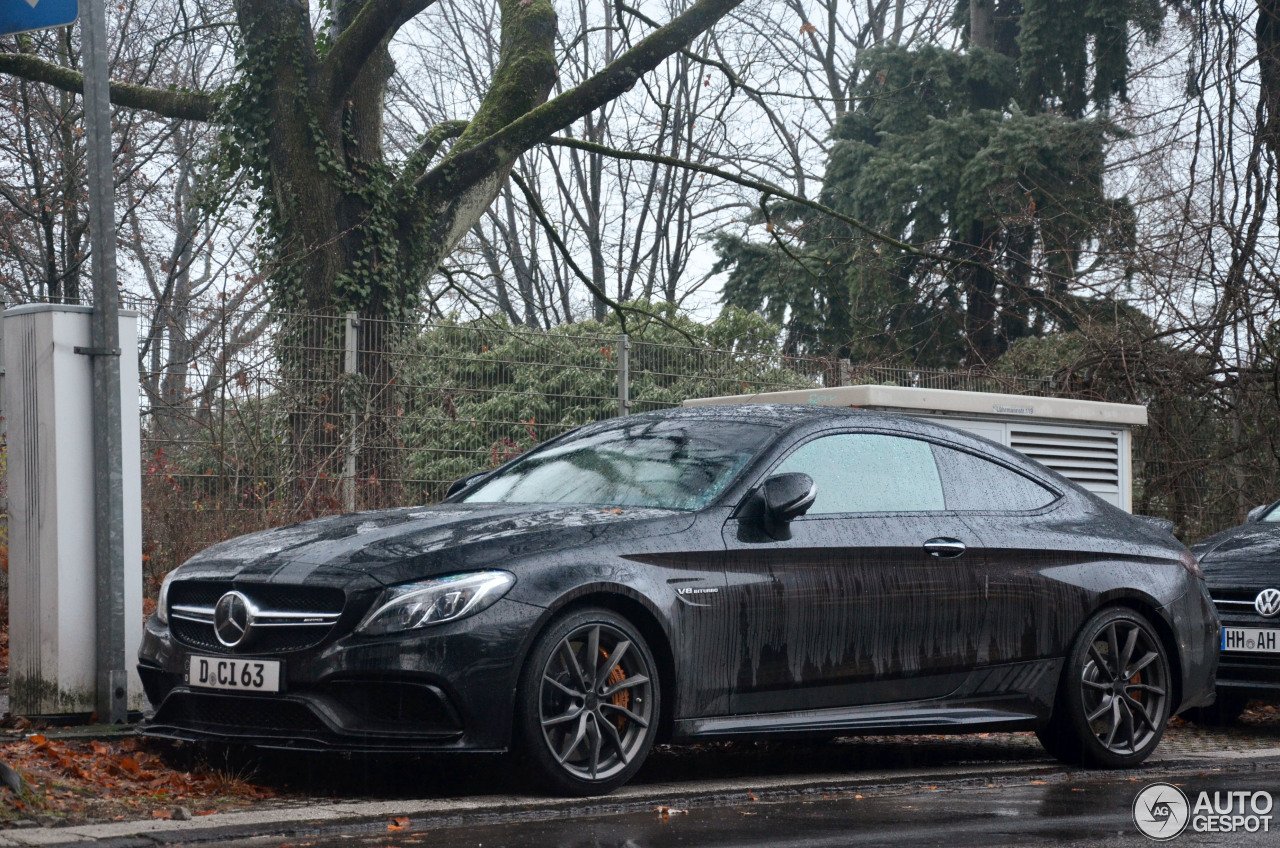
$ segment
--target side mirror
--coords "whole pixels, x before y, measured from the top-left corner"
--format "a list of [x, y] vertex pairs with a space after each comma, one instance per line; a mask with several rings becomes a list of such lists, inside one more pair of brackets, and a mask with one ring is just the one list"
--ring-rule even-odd
[[1252, 509], [1247, 513], [1246, 523], [1251, 523], [1260, 521], [1267, 512], [1270, 505], [1268, 504], [1263, 504]]
[[763, 503], [764, 528], [768, 534], [777, 538], [789, 538], [788, 524], [794, 519], [804, 514], [815, 503], [817, 492], [816, 485], [809, 475], [801, 473], [785, 473], [772, 476], [763, 483], [759, 489]]
[[468, 488], [482, 477], [486, 476], [487, 472], [478, 472], [454, 481], [449, 487], [446, 493], [446, 499]]

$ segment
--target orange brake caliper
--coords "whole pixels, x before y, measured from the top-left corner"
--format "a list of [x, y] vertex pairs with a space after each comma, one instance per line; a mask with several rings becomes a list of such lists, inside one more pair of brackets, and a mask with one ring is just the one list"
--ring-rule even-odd
[[[626, 710], [630, 702], [630, 690], [624, 689], [615, 694], [612, 698], [612, 704]], [[606, 680], [607, 685], [613, 686], [627, 678], [620, 666], [615, 666]], [[622, 729], [626, 718], [620, 715], [617, 719], [618, 729]], [[607, 661], [609, 654], [601, 647], [600, 652]]]
[[[1140, 685], [1142, 682], [1142, 676], [1141, 672], [1137, 672], [1133, 677], [1129, 679], [1128, 683], [1135, 685]], [[1134, 695], [1130, 695], [1133, 699], [1140, 703], [1144, 702], [1143, 694], [1144, 696], [1146, 690], [1139, 690], [1136, 696]]]

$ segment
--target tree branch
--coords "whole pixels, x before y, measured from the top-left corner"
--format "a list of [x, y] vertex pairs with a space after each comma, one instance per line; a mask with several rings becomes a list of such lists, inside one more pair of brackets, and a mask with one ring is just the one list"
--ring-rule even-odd
[[647, 37], [596, 74], [574, 88], [526, 113], [474, 145], [452, 155], [418, 181], [417, 188], [430, 195], [444, 196], [462, 192], [514, 161], [519, 155], [580, 118], [625, 93], [643, 74], [656, 68], [663, 60], [683, 49], [692, 39], [712, 26], [727, 13], [740, 4], [743, 0], [699, 0], [692, 7]]
[[367, 0], [354, 19], [338, 36], [327, 53], [320, 68], [319, 89], [330, 111], [340, 105], [348, 90], [357, 78], [368, 59], [383, 41], [393, 35], [401, 26], [431, 5], [436, 0]]
[[890, 236], [857, 219], [839, 212], [830, 207], [795, 194], [770, 183], [745, 177], [713, 167], [663, 155], [620, 150], [598, 144], [565, 137], [558, 136], [547, 139], [545, 143], [557, 146], [581, 149], [624, 160], [642, 161], [690, 170], [719, 178], [808, 208], [838, 220], [876, 240], [912, 255], [958, 265], [973, 265], [987, 267], [974, 260], [932, 252]]
[[468, 122], [464, 120], [450, 120], [433, 126], [424, 134], [418, 146], [406, 159], [396, 186], [397, 195], [403, 193], [420, 174], [422, 168], [429, 164], [445, 141], [459, 137], [467, 128]]
[[[217, 97], [201, 92], [159, 89], [112, 81], [110, 85], [110, 102], [123, 107], [145, 110], [167, 118], [184, 119], [208, 122], [212, 120], [220, 104]], [[44, 83], [66, 92], [83, 93], [83, 75], [79, 72], [25, 53], [0, 53], [0, 73], [5, 73], [34, 82]]]
[[658, 315], [636, 307], [620, 303], [612, 299], [585, 274], [572, 257], [568, 249], [542, 207], [540, 202], [520, 175], [514, 169], [509, 177], [521, 190], [529, 207], [568, 266], [589, 291], [612, 309], [619, 319], [620, 327], [623, 334], [628, 334], [625, 312], [633, 312], [664, 325], [681, 335], [692, 344], [696, 343], [691, 335]]

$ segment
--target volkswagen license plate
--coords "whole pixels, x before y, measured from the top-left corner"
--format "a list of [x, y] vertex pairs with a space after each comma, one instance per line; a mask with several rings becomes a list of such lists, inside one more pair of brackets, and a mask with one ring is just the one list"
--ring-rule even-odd
[[1223, 627], [1222, 632], [1222, 650], [1253, 652], [1280, 653], [1280, 630], [1230, 627]]
[[263, 692], [280, 692], [281, 661], [217, 657], [190, 656], [188, 660], [187, 683], [193, 687], [227, 690]]

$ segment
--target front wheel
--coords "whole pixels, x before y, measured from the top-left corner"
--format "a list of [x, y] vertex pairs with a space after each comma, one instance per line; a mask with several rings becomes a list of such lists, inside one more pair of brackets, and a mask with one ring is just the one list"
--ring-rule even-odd
[[628, 781], [639, 769], [651, 749], [658, 726], [660, 695], [656, 663], [642, 635], [624, 618], [606, 609], [587, 609], [571, 613], [553, 622], [538, 638], [523, 669], [517, 698], [517, 728], [522, 751], [537, 786], [545, 786], [562, 795], [579, 796], [607, 794]]
[[1170, 666], [1165, 645], [1145, 616], [1128, 608], [1105, 609], [1089, 620], [1067, 659], [1050, 723], [1037, 733], [1046, 749], [1060, 759], [1073, 763], [1106, 768], [1121, 768], [1137, 765], [1148, 757], [1162, 737], [1170, 713], [1172, 694]]

